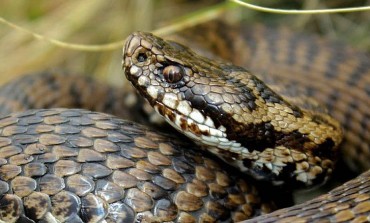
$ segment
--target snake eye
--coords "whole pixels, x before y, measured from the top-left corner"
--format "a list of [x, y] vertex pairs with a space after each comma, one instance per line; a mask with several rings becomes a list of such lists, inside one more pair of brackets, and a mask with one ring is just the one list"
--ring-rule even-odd
[[168, 83], [174, 83], [178, 82], [182, 79], [184, 75], [184, 71], [181, 67], [172, 65], [169, 65], [163, 69], [163, 75], [165, 79]]

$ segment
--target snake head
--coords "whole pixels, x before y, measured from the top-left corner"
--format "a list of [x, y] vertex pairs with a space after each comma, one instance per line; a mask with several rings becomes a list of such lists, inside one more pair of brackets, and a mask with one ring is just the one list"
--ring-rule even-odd
[[225, 86], [221, 79], [225, 77], [222, 63], [217, 63], [213, 61], [195, 54], [191, 49], [178, 43], [164, 40], [149, 33], [137, 32], [128, 37], [124, 50], [123, 66], [126, 77], [134, 86], [148, 101], [160, 115], [161, 115], [173, 126], [181, 132], [196, 141], [206, 145], [216, 146], [217, 148], [221, 148], [221, 152], [226, 153], [228, 149], [232, 149], [239, 150], [243, 149], [240, 144], [234, 140], [230, 141], [227, 138], [225, 125], [223, 123], [226, 119], [220, 119], [223, 117], [221, 106], [227, 103], [222, 97], [221, 91], [227, 90], [233, 93], [236, 93], [234, 86]]
[[[212, 93], [204, 97], [205, 94], [210, 93], [209, 76], [203, 76], [198, 74], [210, 74], [214, 72], [221, 72], [221, 69], [217, 63], [197, 55], [188, 48], [178, 43], [164, 40], [149, 33], [137, 32], [128, 37], [124, 50], [123, 68], [127, 78], [134, 86], [148, 101], [155, 109], [162, 116], [173, 126], [181, 132], [193, 139], [204, 144], [211, 145], [217, 145], [218, 141], [217, 137], [221, 138], [226, 136], [223, 132], [226, 128], [221, 125], [217, 125], [210, 115], [204, 112], [213, 109], [214, 116], [218, 116], [219, 112], [216, 104], [218, 99], [210, 97]], [[214, 79], [219, 79], [216, 75]]]
[[197, 54], [188, 48], [180, 44], [164, 40], [149, 33], [137, 32], [128, 36], [123, 53], [123, 67], [126, 77], [166, 121], [178, 130], [202, 145], [206, 145], [208, 150], [235, 166], [259, 179], [271, 180], [278, 184], [290, 181], [298, 182], [308, 185], [323, 181], [332, 170], [333, 164], [337, 153], [336, 149], [342, 137], [339, 125], [328, 116], [314, 113], [300, 108], [289, 102], [272, 90], [249, 71], [231, 64], [208, 59]]

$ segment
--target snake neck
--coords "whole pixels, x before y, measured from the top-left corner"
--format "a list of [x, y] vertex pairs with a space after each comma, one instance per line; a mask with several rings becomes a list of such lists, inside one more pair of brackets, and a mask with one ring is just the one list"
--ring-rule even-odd
[[303, 109], [289, 102], [282, 96], [276, 93], [264, 83], [245, 69], [232, 65], [214, 61], [198, 55], [189, 49], [179, 44], [168, 42], [151, 34], [138, 32], [133, 34], [129, 37], [124, 50], [123, 66], [127, 77], [138, 90], [163, 117], [173, 126], [181, 132], [200, 143], [214, 147], [209, 150], [227, 160], [233, 160], [232, 164], [241, 167], [246, 172], [258, 178], [273, 181], [280, 184], [289, 181], [301, 182], [308, 185], [323, 181], [331, 173], [337, 152], [337, 148], [342, 138], [342, 133], [339, 124], [328, 115], [319, 111]]

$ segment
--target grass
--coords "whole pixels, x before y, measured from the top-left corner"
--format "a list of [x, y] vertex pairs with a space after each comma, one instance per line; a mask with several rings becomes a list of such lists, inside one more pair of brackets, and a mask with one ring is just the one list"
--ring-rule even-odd
[[[136, 30], [150, 31], [168, 26], [181, 17], [199, 19], [197, 18], [213, 9], [207, 7], [217, 4], [216, 1], [154, 0], [134, 0], [118, 1], [96, 0], [86, 1], [42, 0], [26, 1], [2, 0], [0, 4], [0, 16], [24, 28], [47, 37], [70, 43], [88, 45], [109, 43], [124, 40], [129, 33]], [[91, 52], [56, 46], [45, 40], [36, 40], [32, 35], [4, 25], [0, 23], [0, 83], [4, 83], [20, 75], [44, 70], [59, 69], [93, 76], [119, 85], [123, 80], [121, 68], [121, 47], [119, 46], [111, 50]], [[253, 11], [239, 6], [230, 8], [228, 4], [224, 4], [220, 7], [227, 9], [227, 17], [233, 17], [237, 20], [246, 19], [249, 23], [253, 21], [281, 25], [287, 25], [296, 30], [308, 30], [330, 38], [339, 39], [365, 51], [370, 52], [370, 12], [358, 12], [346, 14], [310, 15], [287, 15], [271, 14]], [[268, 0], [258, 1], [258, 5], [280, 8], [323, 8], [348, 7], [362, 5], [366, 5], [366, 1], [331, 0], [325, 1], [325, 6], [320, 0], [306, 0], [301, 4], [297, 4], [298, 1], [277, 1]], [[193, 12], [197, 10], [202, 10], [198, 13]]]

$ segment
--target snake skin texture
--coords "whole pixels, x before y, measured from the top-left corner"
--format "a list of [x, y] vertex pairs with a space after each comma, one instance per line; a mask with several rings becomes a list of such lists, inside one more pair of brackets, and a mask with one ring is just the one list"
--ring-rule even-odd
[[128, 37], [124, 51], [123, 66], [127, 78], [160, 114], [172, 125], [191, 138], [206, 145], [210, 145], [209, 150], [233, 165], [257, 178], [272, 181], [276, 184], [297, 182], [309, 185], [323, 181], [332, 171], [337, 152], [337, 148], [342, 138], [341, 128], [338, 123], [325, 113], [300, 108], [286, 100], [245, 69], [227, 63], [215, 62], [194, 53], [189, 49], [172, 42], [167, 42], [160, 38], [148, 33], [137, 32]]
[[[246, 68], [270, 86], [277, 84], [282, 89], [288, 89], [293, 96], [304, 95], [313, 98], [326, 107], [331, 115], [338, 120], [343, 128], [344, 138], [341, 148], [342, 156], [349, 165], [359, 173], [370, 169], [370, 113], [368, 107], [370, 103], [370, 62], [369, 55], [355, 50], [346, 45], [333, 41], [326, 40], [306, 33], [295, 33], [285, 28], [274, 28], [262, 25], [248, 24], [231, 25], [220, 21], [199, 25], [185, 30], [175, 35], [168, 37], [193, 49], [198, 53], [211, 58], [228, 60], [236, 65]], [[201, 29], [201, 35], [192, 35], [199, 32]]]
[[[199, 53], [218, 59], [229, 59], [242, 65], [252, 63], [251, 69], [261, 72], [258, 76], [270, 84], [274, 84], [278, 82], [284, 87], [294, 88], [294, 86], [300, 86], [292, 92], [304, 92], [308, 97], [316, 96], [320, 102], [328, 106], [329, 110], [340, 120], [345, 129], [344, 156], [351, 164], [359, 170], [366, 170], [369, 164], [369, 148], [368, 127], [369, 114], [366, 108], [369, 101], [369, 78], [370, 65], [368, 57], [345, 46], [311, 36], [292, 34], [284, 29], [272, 29], [260, 26], [244, 29], [251, 31], [243, 34], [244, 41], [240, 41], [240, 30], [226, 27], [221, 22], [216, 25], [200, 25], [191, 30], [187, 30], [174, 38], [197, 47], [197, 42], [208, 44], [208, 48], [200, 47], [196, 48]], [[368, 184], [370, 180], [368, 171], [359, 178], [345, 184], [341, 187], [311, 202], [307, 202], [302, 205], [258, 218], [254, 221], [274, 222], [280, 219], [282, 223], [297, 220], [303, 222], [319, 222], [329, 220], [333, 222], [344, 222], [348, 221], [359, 222], [369, 221], [370, 206]], [[178, 65], [184, 62], [180, 58], [175, 58], [171, 55], [165, 58]], [[315, 66], [311, 65], [313, 57], [324, 61]], [[360, 87], [355, 89], [351, 87], [357, 81], [356, 77], [361, 79]], [[202, 30], [204, 35], [190, 35], [195, 30]], [[139, 76], [141, 67], [134, 69], [132, 73]], [[137, 87], [145, 88], [145, 77]], [[149, 43], [144, 43], [144, 47], [150, 48], [157, 45]], [[161, 75], [158, 71], [156, 80], [161, 83]], [[179, 73], [178, 68], [171, 68], [172, 73]], [[353, 111], [353, 106], [360, 109], [354, 113], [348, 113]], [[219, 52], [217, 57], [208, 52]], [[327, 83], [320, 82], [320, 78], [329, 82]], [[221, 35], [209, 31], [220, 31]], [[161, 48], [155, 52], [160, 54], [163, 48]], [[150, 72], [155, 70], [154, 66], [149, 68]], [[354, 123], [349, 117], [359, 121]], [[311, 80], [313, 75], [313, 84], [306, 79]], [[149, 76], [147, 70], [143, 74]], [[283, 46], [291, 50], [284, 50]], [[293, 50], [294, 46], [300, 50]], [[232, 32], [224, 32], [228, 29]], [[313, 48], [325, 50], [313, 50]], [[124, 67], [127, 61], [123, 61]], [[299, 217], [293, 218], [294, 214]], [[181, 48], [181, 45], [174, 47]], [[130, 49], [125, 48], [124, 52]], [[161, 57], [158, 61], [163, 61]], [[295, 210], [290, 214], [290, 210]]]
[[261, 216], [250, 220], [245, 221], [242, 223], [249, 223], [256, 222], [260, 223], [277, 222], [299, 222], [303, 223], [310, 222], [370, 222], [370, 171], [367, 171], [358, 177], [338, 187], [326, 194], [304, 203], [285, 209], [281, 209], [270, 214]]
[[[91, 79], [57, 72], [52, 72], [22, 78], [0, 88], [0, 147], [0, 222], [196, 222], [237, 222], [254, 217], [250, 222], [370, 222], [370, 171], [315, 199], [293, 207], [257, 217], [274, 209], [272, 198], [265, 192], [280, 193], [262, 187], [256, 182], [221, 163], [216, 157], [196, 150], [200, 147], [174, 134], [166, 135], [139, 125], [105, 114], [83, 110], [50, 109], [34, 110], [9, 114], [17, 109], [26, 110], [30, 108], [55, 107], [81, 107], [91, 110], [102, 111], [106, 109], [116, 115], [147, 123], [147, 120], [135, 117], [144, 112], [134, 104], [143, 105], [124, 90], [101, 85]], [[262, 26], [237, 27], [217, 22], [188, 29], [178, 35], [170, 37], [215, 60], [227, 60], [243, 67], [247, 67], [275, 91], [282, 91], [290, 101], [296, 99], [299, 107], [323, 114], [327, 111], [311, 100], [311, 96], [328, 107], [329, 112], [344, 126], [344, 140], [342, 148], [346, 159], [359, 170], [366, 170], [370, 167], [369, 134], [369, 58], [365, 55], [352, 50], [347, 47], [306, 35], [293, 34], [285, 29], [273, 29]], [[176, 79], [176, 67], [166, 70], [168, 75]], [[297, 98], [297, 93], [308, 96]]]
[[261, 200], [260, 192], [254, 186], [235, 171], [226, 172], [227, 168], [219, 164], [215, 159], [194, 149], [194, 145], [177, 139], [169, 135], [159, 134], [135, 123], [121, 120], [110, 115], [83, 110], [69, 109], [50, 109], [48, 110], [31, 110], [21, 113], [15, 113], [0, 119], [0, 180], [0, 192], [2, 196], [0, 200], [0, 222], [161, 222], [165, 221], [188, 222], [225, 222], [242, 220], [271, 210], [271, 203]]
[[[115, 115], [125, 119], [131, 120], [145, 124], [149, 123], [145, 117], [145, 113], [139, 99], [133, 96], [131, 91], [125, 89], [111, 86], [100, 82], [90, 77], [57, 71], [47, 71], [49, 72], [38, 73], [26, 75], [10, 82], [0, 88], [0, 114], [6, 115], [16, 111], [24, 111], [30, 109], [53, 108], [59, 107], [68, 108], [81, 108]], [[90, 95], [94, 95], [93, 99]]]

